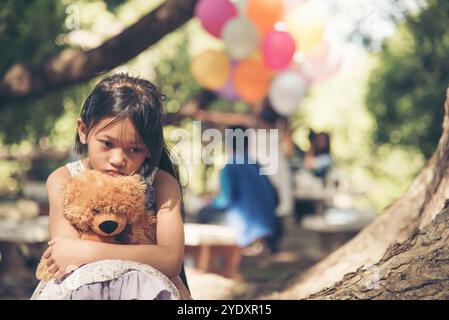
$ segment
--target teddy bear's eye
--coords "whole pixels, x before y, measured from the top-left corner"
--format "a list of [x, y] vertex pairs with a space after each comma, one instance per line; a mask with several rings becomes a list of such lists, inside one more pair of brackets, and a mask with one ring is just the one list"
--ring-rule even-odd
[[92, 209], [92, 210], [94, 213], [99, 214], [100, 212], [100, 210], [95, 208]]

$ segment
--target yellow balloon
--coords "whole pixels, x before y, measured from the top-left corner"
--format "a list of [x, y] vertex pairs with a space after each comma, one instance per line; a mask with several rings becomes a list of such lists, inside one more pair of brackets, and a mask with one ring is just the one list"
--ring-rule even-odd
[[225, 53], [220, 51], [212, 50], [207, 50], [194, 58], [192, 62], [191, 69], [193, 75], [200, 85], [208, 89], [212, 90], [216, 90], [224, 86], [227, 82], [230, 72], [231, 67], [229, 59]]
[[298, 6], [288, 13], [286, 15], [286, 23], [288, 27], [288, 30], [295, 40], [297, 48], [301, 51], [306, 52], [312, 49], [322, 41], [325, 28], [324, 19], [321, 13], [310, 4], [304, 4]]

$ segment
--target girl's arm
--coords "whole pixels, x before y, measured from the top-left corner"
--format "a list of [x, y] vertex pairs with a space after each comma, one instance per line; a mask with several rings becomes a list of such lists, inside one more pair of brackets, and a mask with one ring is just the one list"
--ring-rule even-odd
[[62, 188], [70, 178], [70, 174], [65, 166], [63, 166], [51, 173], [47, 179], [46, 183], [49, 205], [49, 227], [50, 239], [57, 237], [66, 237], [79, 238], [80, 236], [78, 232], [63, 215], [63, 201]]
[[[58, 260], [59, 268], [63, 270], [74, 263], [63, 256], [68, 255], [67, 251], [77, 252], [82, 256], [83, 264], [105, 259], [115, 259], [135, 261], [150, 265], [163, 273], [169, 277], [177, 276], [180, 272], [184, 256], [184, 233], [183, 224], [181, 216], [180, 203], [181, 193], [179, 185], [175, 179], [165, 171], [159, 170], [155, 180], [156, 197], [157, 223], [157, 235], [158, 243], [155, 245], [130, 245], [110, 244], [91, 241], [74, 241], [73, 239], [63, 238], [56, 239], [50, 243], [52, 248], [50, 255], [54, 256], [56, 251], [60, 256]], [[85, 248], [79, 242], [89, 244]], [[83, 253], [80, 252], [81, 247], [85, 249]], [[58, 276], [64, 276], [59, 273]]]
[[[70, 174], [67, 168], [63, 166], [51, 173], [47, 179], [46, 185], [49, 205], [49, 232], [51, 241], [48, 243], [50, 244], [56, 240], [54, 239], [64, 239], [73, 241], [79, 244], [83, 243], [81, 242], [79, 233], [63, 215], [63, 197], [62, 190], [64, 186], [70, 178]], [[57, 250], [53, 256], [53, 247], [51, 246], [47, 249], [43, 255], [43, 257], [47, 259], [46, 263], [48, 268], [47, 271], [50, 273], [54, 273], [57, 278], [63, 277], [69, 267], [78, 266], [84, 263], [79, 252], [86, 251], [85, 242], [84, 247], [80, 246], [78, 251], [68, 250], [61, 248], [60, 252], [64, 255], [65, 261], [70, 262], [66, 265], [61, 264], [59, 259], [60, 255]]]

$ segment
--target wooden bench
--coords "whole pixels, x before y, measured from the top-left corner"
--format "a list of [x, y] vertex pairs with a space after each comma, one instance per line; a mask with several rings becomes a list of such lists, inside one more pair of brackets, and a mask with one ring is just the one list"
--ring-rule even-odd
[[206, 273], [216, 273], [228, 278], [239, 279], [240, 275], [239, 270], [241, 258], [240, 248], [235, 244], [235, 237], [232, 231], [229, 227], [220, 225], [204, 224], [186, 223], [184, 227], [185, 231], [185, 264]]

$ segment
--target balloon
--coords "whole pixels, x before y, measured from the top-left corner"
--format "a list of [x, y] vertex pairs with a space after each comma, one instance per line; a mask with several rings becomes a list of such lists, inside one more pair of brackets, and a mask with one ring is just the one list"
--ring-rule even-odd
[[240, 100], [240, 97], [234, 87], [232, 78], [231, 76], [228, 80], [228, 81], [225, 86], [217, 91], [217, 92], [220, 96], [222, 98], [229, 101], [236, 101]]
[[222, 33], [222, 38], [226, 46], [228, 54], [232, 58], [239, 60], [245, 58], [249, 56], [258, 48], [259, 42], [259, 37], [257, 29], [250, 21], [242, 17], [236, 17], [229, 21], [224, 27]]
[[307, 88], [306, 81], [296, 72], [289, 70], [278, 74], [272, 82], [269, 92], [269, 99], [275, 111], [284, 116], [289, 116], [294, 113], [302, 99], [304, 98]]
[[224, 86], [226, 83], [230, 73], [230, 63], [228, 58], [225, 53], [218, 51], [212, 50], [208, 50], [193, 59], [191, 69], [193, 75], [200, 85], [208, 89], [216, 90]]
[[262, 49], [265, 65], [270, 68], [279, 70], [287, 67], [290, 63], [296, 50], [295, 42], [292, 36], [288, 32], [278, 31], [270, 31], [266, 36], [264, 40], [262, 45]]
[[238, 0], [233, 2], [238, 11], [240, 16], [246, 16], [247, 0]]
[[228, 20], [237, 15], [237, 10], [233, 4], [228, 0], [199, 0], [196, 5], [194, 10], [196, 18], [197, 16], [201, 22], [204, 29], [217, 38], [220, 37], [223, 27]]
[[303, 4], [288, 12], [285, 19], [289, 30], [296, 42], [297, 47], [301, 51], [308, 51], [321, 42], [323, 37], [325, 27], [324, 24], [324, 19], [320, 13], [310, 4]]
[[224, 99], [230, 101], [236, 101], [240, 100], [240, 97], [235, 89], [233, 79], [234, 74], [237, 63], [238, 62], [232, 61], [231, 64], [231, 70], [230, 75], [225, 86], [217, 90], [217, 93]]
[[313, 83], [314, 79], [313, 78], [313, 72], [311, 68], [305, 67], [305, 63], [293, 63], [289, 68], [289, 70], [293, 71], [299, 74], [303, 79], [306, 85], [307, 91]]
[[233, 77], [235, 88], [237, 92], [243, 100], [250, 103], [254, 103], [259, 101], [265, 97], [268, 91], [270, 80], [270, 73], [264, 66], [262, 62], [254, 59], [247, 59], [240, 62], [237, 66]]
[[287, 12], [297, 6], [304, 3], [305, 0], [283, 0], [284, 6], [284, 11]]
[[335, 46], [331, 46], [329, 42], [325, 41], [317, 46], [306, 55], [304, 60], [300, 67], [301, 74], [311, 82], [316, 82], [324, 80], [330, 77], [338, 71], [341, 65], [342, 61], [342, 57], [340, 53]]
[[257, 27], [261, 36], [273, 29], [275, 23], [279, 21], [282, 17], [283, 9], [283, 0], [248, 0], [247, 7], [247, 15], [250, 20], [254, 22]]

